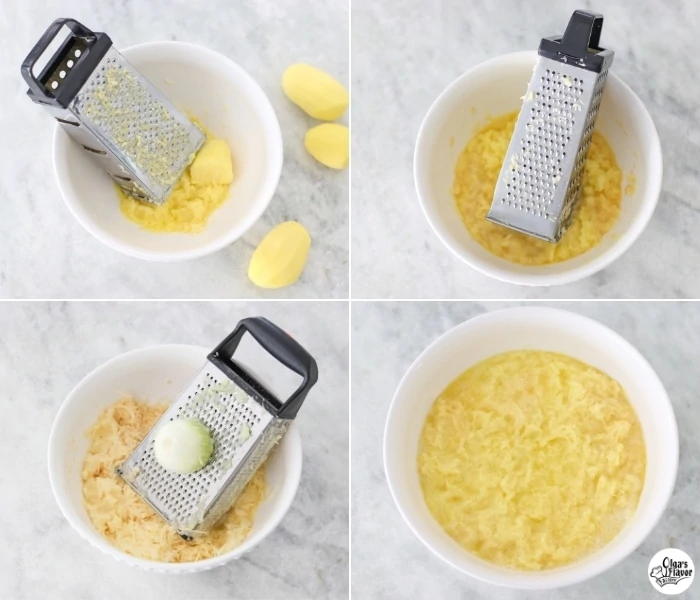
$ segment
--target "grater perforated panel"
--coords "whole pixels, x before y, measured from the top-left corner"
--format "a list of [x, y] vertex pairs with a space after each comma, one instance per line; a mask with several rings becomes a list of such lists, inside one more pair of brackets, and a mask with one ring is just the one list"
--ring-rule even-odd
[[[254, 451], [265, 431], [275, 419], [270, 413], [212, 364], [208, 363], [197, 375], [180, 396], [169, 408], [118, 472], [140, 495], [176, 529], [186, 532], [200, 526], [202, 522], [210, 520], [209, 507], [232, 479], [240, 474], [236, 471], [242, 461]], [[215, 443], [213, 457], [204, 468], [190, 474], [177, 474], [166, 470], [155, 460], [153, 441], [161, 425], [175, 419], [188, 417], [200, 419], [210, 430]], [[250, 475], [257, 469], [257, 464]]]
[[[539, 55], [532, 75], [496, 187], [492, 205], [486, 219], [550, 242], [558, 241], [568, 226], [579, 195], [586, 157], [613, 53], [601, 50], [600, 55], [606, 54], [606, 60], [600, 72], [592, 70], [584, 58], [577, 59], [560, 52], [555, 59]], [[554, 44], [554, 40], [543, 40], [543, 44]]]
[[[43, 106], [56, 118], [63, 128], [113, 180], [129, 194], [158, 205], [165, 202], [172, 189], [205, 141], [205, 134], [166, 98], [117, 51], [106, 34], [91, 31], [73, 19], [58, 19], [50, 26], [22, 64], [22, 74], [29, 87], [28, 94], [33, 101]], [[38, 78], [32, 69], [62, 28], [67, 26], [72, 33], [55, 53]]]
[[171, 104], [146, 80], [114, 48], [110, 49], [78, 94], [72, 106], [84, 125], [91, 129], [105, 145], [120, 156], [134, 174], [151, 193], [160, 197], [166, 197], [201, 144], [197, 141], [202, 135], [200, 130]]

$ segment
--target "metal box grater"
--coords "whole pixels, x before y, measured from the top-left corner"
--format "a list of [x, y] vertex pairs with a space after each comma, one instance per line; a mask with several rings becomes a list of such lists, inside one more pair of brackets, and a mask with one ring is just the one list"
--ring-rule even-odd
[[609, 69], [614, 57], [613, 51], [600, 48], [599, 41], [603, 23], [603, 15], [584, 11], [574, 11], [563, 36], [541, 39], [537, 60], [497, 183], [491, 208], [486, 218], [490, 221], [549, 242], [557, 242], [568, 228], [579, 195], [586, 157]]
[[[27, 93], [31, 100], [44, 106], [61, 124], [64, 129], [127, 194], [157, 204], [164, 203], [170, 192], [205, 141], [205, 134], [171, 103], [114, 48], [110, 39], [105, 33], [91, 31], [74, 19], [62, 18], [53, 22], [22, 63], [21, 73], [29, 88]], [[65, 25], [71, 32], [48, 62], [37, 78], [32, 69]]]
[[[318, 377], [316, 361], [299, 344], [274, 324], [264, 318], [254, 317], [241, 320], [234, 331], [209, 354], [207, 363], [181, 393], [117, 472], [167, 523], [187, 540], [213, 527], [236, 501], [252, 477], [285, 433]], [[155, 436], [162, 425], [179, 418], [198, 418], [210, 429], [214, 442], [214, 454], [207, 465], [194, 473], [178, 474], [167, 471], [155, 460], [153, 444]], [[300, 386], [286, 401], [281, 402], [261, 383], [232, 358], [245, 332], [250, 333], [266, 351], [287, 367], [304, 378]]]

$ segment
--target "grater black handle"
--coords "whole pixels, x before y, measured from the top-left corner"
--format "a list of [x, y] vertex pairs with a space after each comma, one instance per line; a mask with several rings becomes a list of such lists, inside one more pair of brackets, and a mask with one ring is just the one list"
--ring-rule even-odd
[[539, 55], [563, 63], [569, 63], [581, 68], [598, 73], [602, 73], [610, 67], [614, 55], [613, 51], [599, 47], [604, 18], [602, 14], [581, 10], [575, 10], [571, 16], [565, 32], [563, 36], [555, 36], [542, 39], [538, 50]]
[[[92, 31], [73, 18], [59, 18], [51, 24], [23, 61], [21, 67], [21, 74], [28, 86], [30, 95], [45, 104], [61, 105], [65, 108], [73, 97], [82, 86], [112, 44], [110, 39], [105, 33]], [[59, 32], [65, 25], [77, 37], [83, 38], [90, 42], [88, 49], [76, 62], [75, 68], [70, 72], [65, 84], [57, 93], [53, 93], [43, 85], [41, 80], [50, 69], [52, 63], [56, 58], [49, 60], [38, 80], [33, 71], [34, 67]], [[57, 55], [65, 50], [68, 39], [57, 53]]]
[[581, 10], [575, 10], [571, 17], [561, 41], [561, 51], [566, 54], [577, 57], [584, 56], [589, 48], [598, 50], [603, 23], [603, 16], [602, 14]]
[[318, 370], [316, 361], [300, 344], [280, 328], [264, 317], [250, 317], [241, 320], [232, 333], [215, 348], [208, 357], [216, 363], [223, 363], [235, 372], [241, 368], [234, 364], [232, 358], [243, 336], [247, 331], [269, 353], [280, 362], [303, 378], [302, 384], [288, 399], [275, 407], [277, 417], [285, 419], [294, 419], [309, 391], [316, 384], [318, 377]]

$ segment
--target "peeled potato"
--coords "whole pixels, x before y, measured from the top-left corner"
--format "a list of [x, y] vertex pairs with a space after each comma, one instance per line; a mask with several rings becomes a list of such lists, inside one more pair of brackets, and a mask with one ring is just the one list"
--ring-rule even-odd
[[332, 121], [341, 117], [349, 105], [349, 94], [343, 85], [323, 71], [307, 64], [297, 63], [287, 68], [282, 77], [282, 83], [283, 91], [290, 100], [312, 117], [321, 120]]
[[317, 160], [329, 168], [338, 169], [346, 169], [349, 163], [349, 129], [343, 125], [332, 123], [326, 123], [312, 128], [308, 130], [305, 136], [305, 146], [308, 152]]
[[196, 185], [227, 185], [233, 182], [233, 172], [231, 152], [229, 147], [226, 141], [221, 139], [208, 139], [195, 157], [190, 167], [190, 175], [192, 183]]
[[311, 243], [311, 239], [306, 229], [299, 222], [289, 221], [281, 224], [272, 229], [264, 238], [255, 251], [249, 264], [248, 275], [251, 281], [256, 285], [262, 288], [273, 289], [289, 286], [298, 280], [306, 263]]

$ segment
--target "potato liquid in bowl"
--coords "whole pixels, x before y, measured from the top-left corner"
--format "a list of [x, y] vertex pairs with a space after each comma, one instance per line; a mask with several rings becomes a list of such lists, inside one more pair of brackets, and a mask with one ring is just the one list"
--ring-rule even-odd
[[493, 254], [511, 262], [527, 265], [544, 265], [565, 261], [587, 252], [598, 244], [619, 218], [622, 198], [622, 174], [611, 148], [599, 132], [593, 132], [584, 171], [581, 196], [569, 228], [558, 243], [546, 242], [487, 221], [485, 217], [490, 208], [500, 172], [519, 113], [515, 112], [494, 119], [470, 140], [458, 159], [452, 192], [461, 218], [469, 233], [480, 245]]
[[85, 507], [94, 527], [117, 548], [136, 557], [161, 562], [191, 562], [205, 559], [227, 552], [240, 545], [251, 531], [255, 515], [267, 492], [264, 464], [255, 474], [233, 507], [212, 530], [192, 541], [186, 541], [153, 511], [115, 472], [115, 468], [123, 463], [143, 439], [167, 408], [167, 403], [151, 405], [126, 396], [103, 411], [87, 434], [90, 441], [82, 472], [82, 488]]
[[438, 396], [428, 414], [419, 440], [418, 465], [420, 484], [428, 509], [446, 533], [468, 551], [489, 562], [519, 570], [543, 570], [571, 563], [588, 555], [611, 541], [635, 512], [644, 483], [646, 460], [641, 425], [621, 386], [608, 375], [571, 357], [554, 353], [530, 350], [509, 352], [489, 358], [465, 371]]

